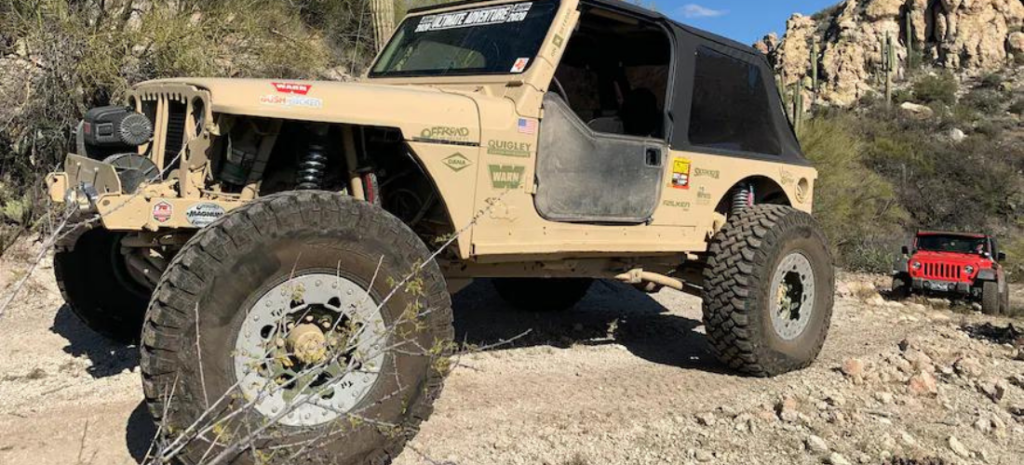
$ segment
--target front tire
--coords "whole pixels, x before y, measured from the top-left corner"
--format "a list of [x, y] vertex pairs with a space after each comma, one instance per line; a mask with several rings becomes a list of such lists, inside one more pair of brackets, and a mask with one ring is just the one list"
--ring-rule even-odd
[[71, 249], [58, 250], [54, 257], [54, 271], [57, 283], [63, 297], [72, 311], [87, 327], [108, 338], [121, 343], [130, 343], [138, 341], [151, 291], [131, 277], [123, 256], [120, 251], [122, 235], [102, 228], [97, 228], [86, 232], [79, 237]]
[[987, 315], [999, 315], [1001, 312], [1003, 299], [999, 289], [998, 283], [994, 281], [985, 281], [982, 286], [982, 312]]
[[905, 275], [898, 275], [893, 278], [891, 288], [891, 297], [897, 300], [904, 300], [910, 297], [911, 293], [911, 287], [909, 278]]
[[498, 293], [504, 300], [520, 310], [538, 312], [554, 312], [568, 310], [585, 297], [593, 283], [593, 279], [583, 278], [500, 278], [492, 281]]
[[[404, 224], [380, 208], [337, 194], [322, 192], [289, 192], [259, 199], [233, 211], [201, 231], [175, 257], [157, 287], [144, 327], [141, 366], [147, 403], [164, 431], [181, 432], [197, 421], [202, 425], [237, 412], [235, 419], [188, 443], [181, 460], [194, 465], [225, 451], [223, 438], [211, 447], [211, 441], [220, 434], [239, 441], [248, 432], [270, 424], [253, 449], [230, 455], [232, 464], [278, 463], [301, 451], [292, 462], [355, 465], [390, 463], [417, 432], [441, 390], [453, 337], [451, 304], [443, 276], [422, 241]], [[211, 415], [202, 416], [212, 403]], [[220, 406], [215, 400], [230, 399]]]
[[704, 272], [704, 322], [712, 351], [723, 363], [746, 374], [764, 377], [773, 376], [810, 366], [819, 353], [829, 330], [834, 294], [834, 273], [831, 255], [823, 233], [810, 215], [786, 206], [756, 205], [732, 216], [726, 225], [713, 239], [710, 245], [708, 262]]

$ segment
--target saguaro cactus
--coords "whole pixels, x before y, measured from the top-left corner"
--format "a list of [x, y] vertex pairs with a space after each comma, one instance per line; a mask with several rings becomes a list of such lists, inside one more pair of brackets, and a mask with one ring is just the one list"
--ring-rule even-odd
[[892, 102], [893, 73], [896, 68], [896, 56], [894, 42], [890, 33], [887, 33], [883, 43], [882, 52], [882, 70], [884, 75], [885, 97], [887, 106], [891, 106]]
[[819, 90], [819, 74], [818, 61], [820, 54], [820, 46], [816, 37], [812, 43], [810, 61], [812, 84], [811, 90], [815, 96]]
[[378, 52], [385, 46], [393, 31], [395, 21], [394, 14], [394, 5], [392, 0], [370, 0], [370, 6], [374, 29], [374, 44]]
[[905, 29], [906, 33], [905, 44], [907, 49], [906, 64], [906, 68], [908, 71], [914, 68], [914, 40], [913, 17], [912, 18], [913, 10], [911, 5], [907, 10], [905, 22]]

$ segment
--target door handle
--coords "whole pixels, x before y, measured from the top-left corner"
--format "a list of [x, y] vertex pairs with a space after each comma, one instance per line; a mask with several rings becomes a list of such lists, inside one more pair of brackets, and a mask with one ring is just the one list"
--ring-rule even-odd
[[646, 166], [653, 167], [662, 167], [662, 154], [660, 148], [652, 147], [647, 147], [645, 150], [645, 160]]

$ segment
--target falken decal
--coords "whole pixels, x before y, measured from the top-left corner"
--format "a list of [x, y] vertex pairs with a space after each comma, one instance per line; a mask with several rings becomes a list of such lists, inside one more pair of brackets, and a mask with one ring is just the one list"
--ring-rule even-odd
[[518, 22], [525, 20], [532, 6], [532, 2], [524, 2], [515, 4], [489, 7], [423, 16], [420, 20], [415, 31], [417, 33], [440, 30]]
[[165, 201], [161, 201], [153, 206], [152, 215], [153, 219], [160, 223], [165, 223], [170, 220], [173, 215], [173, 206], [169, 203]]
[[676, 208], [687, 211], [690, 210], [691, 206], [690, 202], [667, 200], [663, 202], [664, 206], [671, 208]]
[[671, 183], [671, 187], [678, 189], [689, 189], [690, 184], [691, 166], [691, 160], [684, 158], [675, 158], [673, 161], [673, 166]]
[[449, 168], [456, 172], [462, 171], [472, 165], [471, 160], [459, 153], [456, 153], [442, 160], [442, 163]]
[[492, 140], [488, 142], [487, 153], [493, 155], [522, 158], [529, 158], [531, 155], [532, 144], [528, 143], [502, 140]]
[[223, 216], [227, 212], [221, 205], [213, 203], [201, 203], [191, 206], [186, 212], [186, 217], [189, 223], [193, 226], [201, 228], [208, 225]]
[[278, 93], [295, 94], [304, 96], [308, 94], [312, 87], [312, 85], [307, 84], [295, 83], [273, 82], [272, 84]]
[[518, 189], [522, 184], [525, 171], [525, 167], [521, 166], [503, 165], [489, 165], [489, 171], [493, 188], [498, 189]]

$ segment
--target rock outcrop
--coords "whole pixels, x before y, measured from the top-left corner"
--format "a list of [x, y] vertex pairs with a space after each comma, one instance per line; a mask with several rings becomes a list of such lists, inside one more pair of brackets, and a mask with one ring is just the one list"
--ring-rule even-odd
[[896, 74], [906, 73], [908, 53], [917, 64], [930, 64], [966, 74], [976, 74], [1000, 68], [1017, 60], [1024, 61], [1024, 0], [847, 0], [812, 17], [796, 14], [788, 21], [786, 34], [781, 41], [775, 36], [767, 37], [755, 45], [769, 56], [787, 87], [800, 82], [806, 87], [806, 77], [811, 74], [813, 43], [818, 42], [819, 55], [814, 59], [821, 81], [820, 98], [829, 103], [841, 105], [851, 104], [874, 88], [882, 68], [886, 40], [892, 39], [898, 63]]

